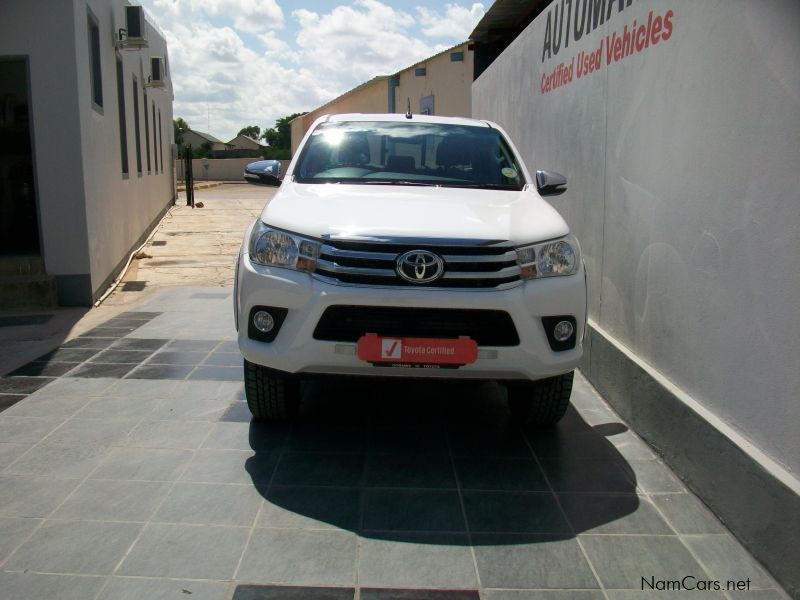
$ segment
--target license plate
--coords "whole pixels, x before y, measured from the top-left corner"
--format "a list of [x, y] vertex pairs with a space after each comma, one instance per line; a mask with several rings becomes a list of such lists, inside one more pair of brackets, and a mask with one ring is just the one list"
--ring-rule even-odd
[[456, 339], [422, 338], [388, 337], [381, 337], [376, 334], [367, 334], [358, 339], [357, 354], [359, 359], [371, 363], [409, 364], [428, 365], [465, 365], [474, 363], [477, 358], [477, 343], [468, 337], [462, 336]]

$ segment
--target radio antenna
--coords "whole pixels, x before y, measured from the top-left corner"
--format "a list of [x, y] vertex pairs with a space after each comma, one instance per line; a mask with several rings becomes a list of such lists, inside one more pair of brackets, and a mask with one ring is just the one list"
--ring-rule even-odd
[[407, 98], [407, 111], [405, 117], [408, 119], [412, 119], [412, 114], [411, 109], [410, 98]]

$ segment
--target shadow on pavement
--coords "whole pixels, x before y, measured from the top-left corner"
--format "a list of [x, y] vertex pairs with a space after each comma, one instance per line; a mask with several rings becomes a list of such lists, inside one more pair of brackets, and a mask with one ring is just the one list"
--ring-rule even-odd
[[250, 444], [255, 454], [247, 460], [245, 467], [267, 503], [263, 513], [264, 526], [295, 528], [341, 528], [368, 538], [440, 545], [500, 545], [564, 540], [589, 530], [610, 531], [614, 522], [638, 511], [635, 473], [607, 437], [627, 430], [621, 422], [611, 422], [590, 426], [573, 407], [555, 429], [547, 430], [524, 429], [513, 423], [506, 407], [504, 388], [494, 383], [359, 381], [317, 379], [305, 384], [299, 418], [292, 424], [250, 423]]

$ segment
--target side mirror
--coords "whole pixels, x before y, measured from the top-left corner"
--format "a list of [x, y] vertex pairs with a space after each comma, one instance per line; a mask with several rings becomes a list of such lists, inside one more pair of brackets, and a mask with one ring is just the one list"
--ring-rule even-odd
[[567, 180], [565, 176], [554, 171], [542, 170], [536, 170], [536, 183], [539, 194], [543, 196], [550, 195], [558, 195], [566, 191]]

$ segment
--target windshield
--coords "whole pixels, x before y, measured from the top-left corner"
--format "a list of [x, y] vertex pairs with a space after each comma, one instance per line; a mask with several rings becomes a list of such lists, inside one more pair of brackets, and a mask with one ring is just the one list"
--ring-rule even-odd
[[299, 158], [294, 174], [296, 181], [303, 183], [339, 183], [362, 184], [419, 185], [520, 190], [525, 183], [521, 169], [508, 144], [498, 130], [488, 127], [416, 122], [365, 122], [330, 122], [319, 125], [312, 133]]

